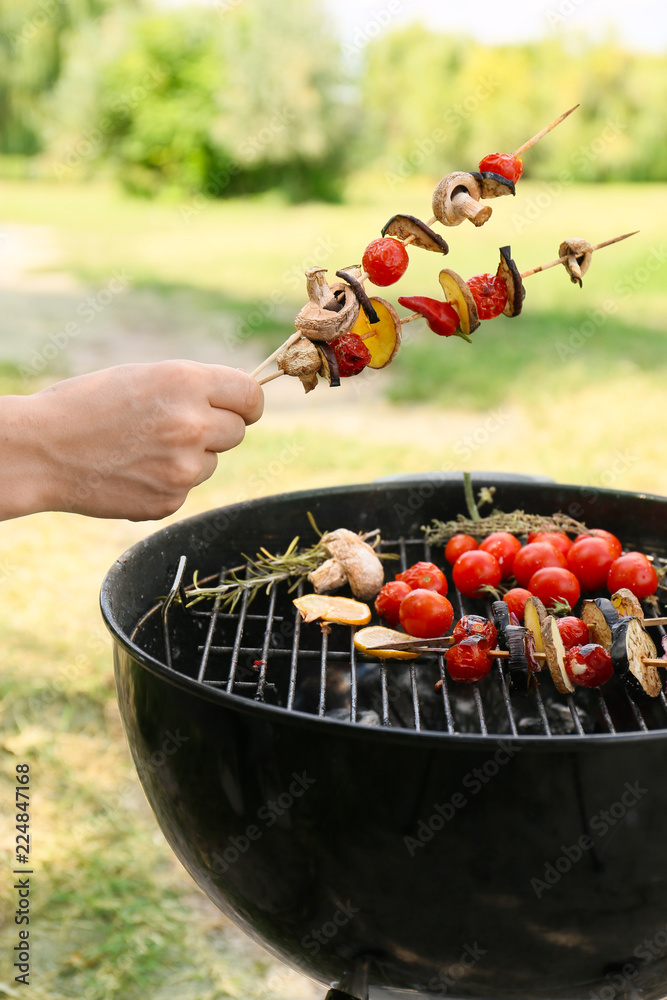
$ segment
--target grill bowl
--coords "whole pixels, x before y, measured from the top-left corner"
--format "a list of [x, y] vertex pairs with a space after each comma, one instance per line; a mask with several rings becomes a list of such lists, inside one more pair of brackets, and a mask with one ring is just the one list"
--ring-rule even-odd
[[[320, 982], [379, 997], [403, 991], [475, 998], [609, 998], [635, 990], [649, 1000], [667, 995], [667, 883], [662, 867], [667, 830], [667, 731], [663, 729], [549, 738], [528, 735], [497, 738], [471, 733], [416, 732], [398, 728], [368, 727], [259, 703], [196, 681], [188, 656], [177, 646], [170, 670], [154, 645], [144, 649], [132, 636], [138, 621], [170, 587], [179, 558], [184, 552], [203, 577], [264, 545], [278, 552], [304, 529], [308, 509], [322, 527], [381, 528], [384, 537], [412, 536], [434, 517], [449, 519], [465, 508], [461, 479], [429, 478], [285, 495], [221, 509], [175, 524], [136, 545], [111, 568], [102, 588], [102, 612], [114, 638], [115, 673], [121, 715], [140, 779], [165, 836], [187, 870], [226, 914], [286, 963]], [[495, 485], [497, 506], [546, 514], [559, 510], [617, 533], [627, 546], [665, 555], [667, 499], [553, 484], [515, 483], [485, 478], [474, 485]]]

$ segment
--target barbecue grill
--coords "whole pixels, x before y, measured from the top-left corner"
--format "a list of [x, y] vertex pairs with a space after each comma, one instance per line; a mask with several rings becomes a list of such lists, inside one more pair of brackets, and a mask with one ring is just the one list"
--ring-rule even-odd
[[[601, 692], [578, 689], [573, 696], [558, 695], [546, 670], [530, 688], [512, 678], [502, 660], [480, 684], [462, 685], [447, 679], [441, 654], [381, 663], [357, 655], [350, 628], [301, 623], [286, 584], [228, 610], [215, 600], [188, 608], [185, 590], [194, 574], [215, 579], [263, 546], [280, 553], [297, 533], [306, 545], [312, 540], [306, 512], [324, 529], [382, 530], [382, 551], [398, 555], [387, 576], [419, 559], [444, 561], [424, 543], [421, 525], [465, 511], [462, 478], [442, 475], [277, 496], [227, 507], [177, 523], [138, 543], [116, 562], [103, 583], [101, 608], [113, 636], [116, 683], [123, 722], [142, 784], [164, 834], [186, 869], [225, 913], [283, 961], [324, 985], [362, 1000], [416, 993], [465, 998], [660, 998], [667, 995], [667, 882], [663, 864], [667, 839], [667, 700], [631, 697], [614, 678]], [[496, 506], [548, 515], [558, 510], [617, 534], [628, 548], [641, 548], [661, 563], [667, 555], [667, 498], [478, 476], [473, 485], [496, 486]], [[488, 613], [488, 606], [455, 593], [447, 570], [455, 613]]]

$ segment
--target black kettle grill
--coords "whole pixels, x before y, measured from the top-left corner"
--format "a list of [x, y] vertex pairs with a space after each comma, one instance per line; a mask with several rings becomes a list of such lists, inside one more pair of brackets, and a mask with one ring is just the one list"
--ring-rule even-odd
[[[424, 544], [421, 526], [466, 510], [461, 478], [437, 476], [283, 495], [222, 508], [172, 525], [134, 546], [110, 569], [102, 588], [102, 611], [113, 636], [116, 683], [123, 723], [144, 790], [168, 841], [187, 870], [221, 910], [284, 962], [326, 986], [363, 1000], [409, 993], [464, 998], [601, 1000], [628, 997], [659, 1000], [667, 991], [667, 699], [635, 699], [613, 678], [601, 692], [578, 689], [573, 696], [558, 695], [547, 673], [529, 690], [513, 685], [501, 660], [480, 684], [462, 685], [448, 680], [441, 655], [410, 661], [366, 661], [355, 652], [350, 628], [300, 624], [285, 584], [228, 612], [215, 601], [187, 609], [178, 597], [193, 576], [216, 576], [264, 546], [282, 552], [297, 533], [305, 545], [314, 540], [305, 515], [310, 510], [321, 528], [381, 529], [383, 550], [397, 553], [404, 566], [421, 559], [445, 560]], [[560, 510], [618, 535], [626, 547], [651, 553], [659, 564], [667, 555], [667, 498], [553, 484], [473, 477], [474, 486], [496, 486], [496, 506], [545, 514]], [[447, 568], [456, 613], [487, 613], [484, 604], [454, 593]], [[388, 562], [389, 579], [401, 564]]]

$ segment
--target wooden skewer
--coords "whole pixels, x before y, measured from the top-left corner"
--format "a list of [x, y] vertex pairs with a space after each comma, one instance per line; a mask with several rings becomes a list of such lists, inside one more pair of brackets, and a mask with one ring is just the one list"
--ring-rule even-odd
[[[568, 261], [568, 256], [566, 255], [545, 264], [533, 268], [521, 273], [522, 279], [544, 270], [548, 269]], [[640, 231], [635, 231], [630, 233], [624, 234], [598, 244], [592, 247], [591, 250], [595, 251], [626, 239]]]
[[282, 370], [279, 370], [270, 375], [258, 380], [258, 384], [261, 386], [285, 374]]
[[512, 155], [518, 158], [522, 153], [533, 145], [552, 130], [581, 105], [577, 104], [567, 111], [559, 116], [516, 150]]
[[302, 337], [302, 333], [300, 331], [296, 331], [266, 359], [250, 373], [251, 377], [257, 378], [258, 374], [262, 371], [277, 357], [279, 353]]
[[655, 618], [645, 618], [643, 622], [644, 626], [652, 626], [667, 625], [667, 617], [657, 617]]
[[416, 312], [406, 317], [399, 320], [402, 325], [411, 322], [417, 319], [422, 318], [422, 314]]
[[[404, 240], [404, 245], [408, 245], [416, 240], [416, 235], [413, 234]], [[437, 217], [433, 216], [427, 221], [426, 225], [430, 226], [437, 221]]]

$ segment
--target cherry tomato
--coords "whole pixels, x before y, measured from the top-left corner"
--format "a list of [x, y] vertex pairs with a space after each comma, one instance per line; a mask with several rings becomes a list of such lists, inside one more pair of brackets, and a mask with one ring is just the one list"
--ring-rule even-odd
[[507, 291], [504, 281], [499, 275], [485, 273], [472, 276], [467, 283], [476, 305], [480, 320], [492, 319], [501, 314], [507, 302]]
[[447, 543], [445, 549], [445, 557], [449, 563], [453, 565], [461, 554], [466, 551], [476, 550], [479, 547], [476, 539], [469, 535], [461, 533], [451, 537]]
[[454, 641], [458, 642], [471, 635], [480, 635], [486, 638], [489, 648], [493, 648], [497, 638], [497, 630], [494, 624], [486, 618], [476, 615], [464, 615], [455, 626], [453, 633]]
[[619, 558], [622, 554], [622, 545], [619, 539], [611, 533], [603, 529], [590, 529], [589, 531], [580, 535], [575, 539], [575, 543], [580, 540], [590, 535], [591, 536], [603, 538], [608, 542], [612, 555], [614, 559]]
[[514, 614], [521, 623], [524, 615], [526, 601], [532, 596], [530, 591], [524, 588], [517, 587], [509, 590], [502, 598], [508, 605], [510, 612]]
[[557, 626], [566, 650], [576, 645], [585, 644], [589, 643], [589, 635], [588, 626], [579, 618], [572, 616], [565, 616], [557, 619]]
[[513, 567], [513, 572], [518, 584], [522, 587], [527, 587], [532, 576], [537, 570], [546, 567], [558, 567], [565, 568], [567, 564], [564, 555], [551, 544], [544, 542], [533, 542], [524, 546], [515, 556]]
[[453, 577], [455, 585], [466, 597], [480, 596], [483, 592], [481, 588], [486, 585], [496, 588], [501, 581], [501, 570], [497, 560], [491, 553], [479, 549], [465, 552], [459, 557], [453, 567]]
[[522, 547], [521, 543], [513, 534], [503, 531], [498, 531], [490, 534], [481, 542], [479, 548], [494, 555], [501, 568], [501, 579], [505, 579], [512, 575], [512, 569], [515, 555]]
[[371, 353], [362, 340], [357, 334], [348, 333], [334, 339], [331, 343], [338, 365], [340, 377], [350, 377], [356, 375], [366, 367], [372, 358]]
[[426, 589], [435, 591], [443, 596], [447, 595], [448, 584], [444, 573], [432, 563], [422, 561], [416, 563], [403, 572], [396, 575], [395, 580], [405, 582], [411, 589]]
[[569, 570], [556, 566], [548, 566], [537, 570], [530, 579], [528, 587], [532, 594], [538, 597], [548, 610], [553, 604], [565, 602], [572, 608], [577, 602], [580, 596], [580, 585], [576, 576]]
[[453, 680], [469, 683], [476, 682], [489, 674], [494, 658], [488, 653], [488, 646], [484, 637], [480, 635], [474, 635], [463, 639], [456, 645], [448, 649], [444, 655], [447, 662], [448, 671]]
[[560, 550], [566, 558], [569, 550], [573, 544], [570, 538], [564, 532], [550, 531], [537, 531], [529, 533], [527, 543], [537, 542], [547, 542]]
[[394, 627], [399, 623], [399, 608], [402, 601], [411, 591], [410, 586], [406, 583], [399, 581], [391, 581], [382, 587], [374, 603], [375, 610], [379, 616], [383, 618], [388, 624]]
[[575, 574], [584, 590], [593, 591], [604, 587], [613, 559], [608, 542], [600, 537], [584, 536], [575, 541], [567, 556], [568, 569]]
[[587, 687], [598, 687], [610, 679], [613, 673], [613, 667], [610, 654], [600, 644], [588, 643], [584, 645], [577, 645], [568, 650], [565, 661], [566, 671], [574, 684]]
[[399, 610], [399, 621], [404, 630], [411, 635], [421, 638], [434, 638], [445, 635], [452, 623], [454, 615], [452, 606], [447, 598], [432, 590], [420, 588], [411, 591], [401, 602]]
[[628, 588], [640, 601], [653, 594], [657, 589], [659, 580], [657, 573], [651, 562], [643, 553], [633, 551], [623, 555], [612, 562], [607, 579], [607, 586], [611, 594], [622, 588]]
[[491, 153], [484, 157], [479, 164], [479, 172], [492, 172], [505, 177], [515, 183], [521, 177], [523, 169], [523, 160], [510, 154]]
[[371, 241], [366, 248], [362, 257], [362, 266], [368, 274], [371, 281], [378, 286], [386, 286], [395, 283], [406, 271], [409, 261], [407, 250], [402, 241], [392, 237], [383, 237]]

